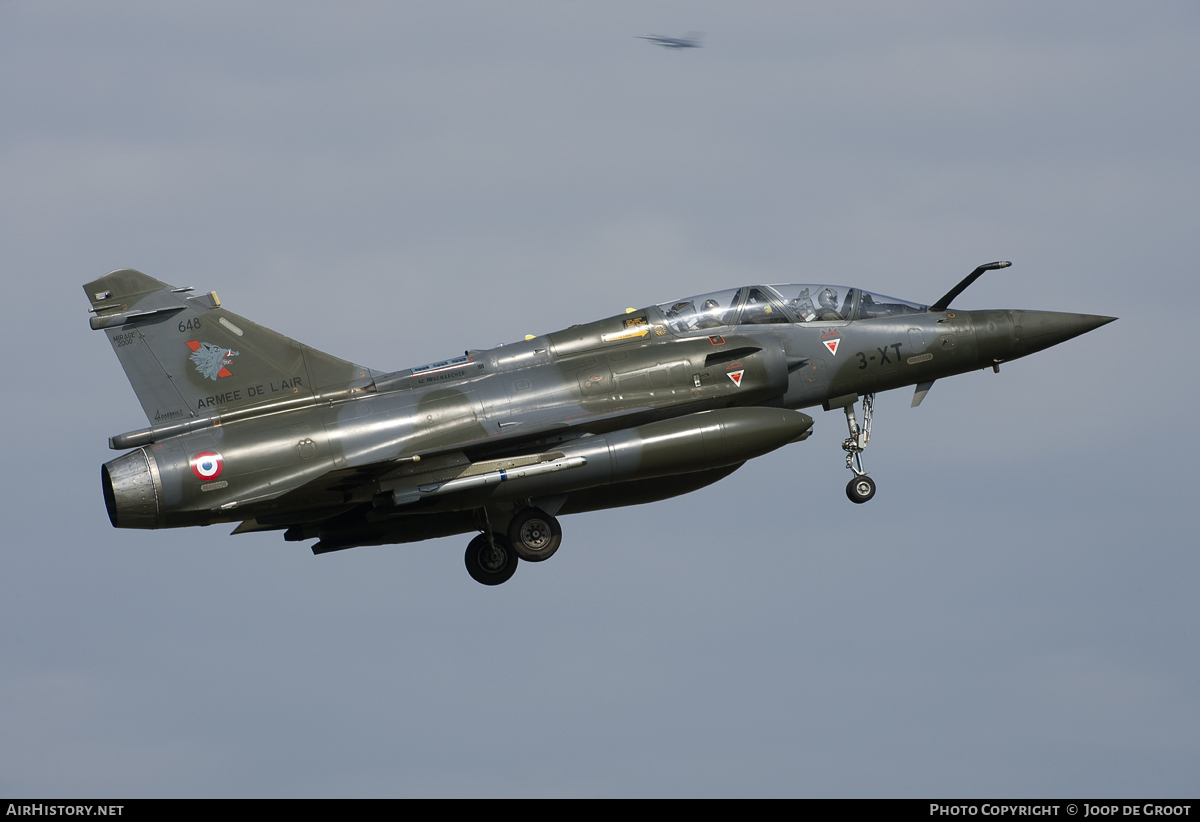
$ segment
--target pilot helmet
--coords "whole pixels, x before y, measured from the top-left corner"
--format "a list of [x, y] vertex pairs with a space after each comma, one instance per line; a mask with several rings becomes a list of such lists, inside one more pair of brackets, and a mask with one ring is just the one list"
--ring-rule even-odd
[[720, 308], [719, 303], [714, 299], [707, 299], [704, 304], [704, 310], [710, 310]]
[[832, 310], [836, 310], [837, 304], [837, 293], [832, 289], [827, 287], [820, 292], [818, 300], [821, 306]]

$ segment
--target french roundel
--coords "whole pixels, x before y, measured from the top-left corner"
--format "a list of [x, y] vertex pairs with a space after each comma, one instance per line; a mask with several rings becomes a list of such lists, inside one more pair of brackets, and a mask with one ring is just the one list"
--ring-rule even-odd
[[198, 479], [205, 480], [212, 480], [219, 477], [223, 469], [223, 457], [217, 452], [201, 452], [192, 457], [190, 463], [193, 472]]

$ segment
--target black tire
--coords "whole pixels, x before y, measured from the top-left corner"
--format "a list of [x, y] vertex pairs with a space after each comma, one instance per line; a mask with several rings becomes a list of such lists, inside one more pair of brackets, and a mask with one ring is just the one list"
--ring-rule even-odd
[[500, 534], [493, 534], [493, 539], [498, 557], [494, 557], [486, 534], [480, 534], [470, 541], [466, 549], [465, 560], [467, 571], [474, 580], [485, 585], [499, 585], [510, 579], [516, 571], [519, 562], [518, 557], [506, 538]]
[[531, 562], [538, 562], [546, 560], [556, 552], [561, 543], [562, 530], [556, 518], [537, 508], [529, 508], [521, 511], [511, 522], [508, 533], [509, 542], [519, 558]]
[[850, 481], [846, 488], [847, 497], [853, 502], [857, 504], [861, 504], [870, 500], [875, 494], [876, 490], [876, 486], [874, 482], [869, 476], [864, 475], [856, 477]]

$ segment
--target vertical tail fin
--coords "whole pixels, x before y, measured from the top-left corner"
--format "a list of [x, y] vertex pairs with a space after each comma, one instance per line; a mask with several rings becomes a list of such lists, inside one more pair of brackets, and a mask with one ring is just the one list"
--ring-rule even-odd
[[83, 286], [96, 315], [90, 321], [92, 329], [105, 331], [152, 426], [209, 416], [259, 404], [314, 395], [335, 388], [370, 384], [373, 371], [318, 351], [225, 310], [214, 292], [190, 295], [192, 289], [174, 287], [132, 269], [119, 269]]

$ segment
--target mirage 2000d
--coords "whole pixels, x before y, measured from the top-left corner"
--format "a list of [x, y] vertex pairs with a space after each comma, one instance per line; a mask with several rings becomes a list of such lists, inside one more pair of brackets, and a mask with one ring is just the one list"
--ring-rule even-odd
[[[846, 490], [853, 503], [872, 499], [876, 483], [861, 468], [876, 392], [915, 385], [914, 407], [936, 380], [1025, 356], [1109, 323], [1110, 317], [1028, 310], [951, 310], [951, 302], [984, 271], [1010, 265], [1000, 262], [982, 266], [929, 306], [829, 283], [748, 286], [679, 299], [510, 344], [400, 371], [382, 372], [327, 355], [225, 310], [214, 293], [173, 287], [132, 269], [114, 271], [84, 286], [92, 307], [91, 328], [105, 331], [152, 426], [110, 438], [110, 448], [130, 451], [102, 466], [103, 495], [113, 527], [148, 529], [240, 522], [233, 534], [280, 529], [286, 541], [316, 540], [313, 553], [478, 532], [466, 550], [466, 567], [475, 580], [492, 586], [511, 578], [520, 560], [543, 561], [559, 549], [562, 515], [661, 500], [705, 487], [731, 474], [748, 460], [809, 437], [813, 420], [798, 408], [844, 409], [849, 435], [842, 444], [853, 476]], [[862, 423], [854, 411], [861, 397]]]

